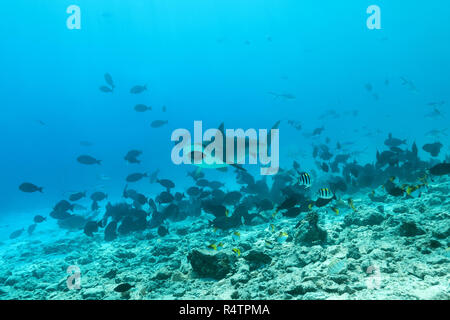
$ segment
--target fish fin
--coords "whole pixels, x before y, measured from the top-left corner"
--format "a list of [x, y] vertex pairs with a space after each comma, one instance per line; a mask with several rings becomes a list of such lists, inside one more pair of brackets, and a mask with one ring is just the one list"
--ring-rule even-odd
[[278, 129], [281, 122], [281, 120], [279, 120], [273, 125], [272, 129]]

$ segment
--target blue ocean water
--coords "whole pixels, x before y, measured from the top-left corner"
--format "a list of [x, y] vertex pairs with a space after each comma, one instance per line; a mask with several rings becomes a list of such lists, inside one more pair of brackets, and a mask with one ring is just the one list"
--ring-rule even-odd
[[[5, 248], [20, 241], [39, 240], [47, 235], [38, 223], [34, 234], [10, 239], [11, 232], [30, 226], [35, 215], [44, 215], [52, 226], [44, 230], [60, 230], [49, 213], [57, 202], [76, 192], [87, 191], [87, 197], [78, 202], [86, 208], [84, 216], [91, 216], [91, 194], [99, 190], [109, 196], [102, 202], [96, 219], [101, 219], [107, 203], [130, 202], [122, 197], [127, 175], [137, 172], [150, 174], [158, 170], [160, 179], [170, 179], [176, 186], [172, 191], [184, 192], [196, 182], [186, 173], [197, 169], [192, 165], [175, 165], [171, 159], [171, 132], [181, 127], [194, 133], [194, 121], [202, 121], [204, 130], [224, 124], [225, 128], [270, 129], [279, 119], [279, 153], [281, 173], [291, 170], [294, 160], [317, 181], [326, 181], [330, 175], [344, 176], [342, 167], [335, 173], [322, 171], [320, 164], [331, 165], [332, 159], [324, 160], [313, 156], [314, 147], [327, 145], [334, 156], [340, 153], [351, 155], [347, 163], [376, 165], [376, 151], [390, 150], [385, 142], [389, 134], [406, 142], [401, 148], [409, 151], [413, 143], [417, 143], [419, 158], [425, 163], [417, 167], [421, 174], [436, 164], [445, 162], [450, 153], [448, 133], [450, 68], [450, 26], [448, 22], [449, 3], [442, 1], [330, 1], [261, 0], [123, 1], [44, 1], [17, 0], [2, 3], [0, 7], [0, 79], [1, 129], [0, 240]], [[241, 186], [236, 180], [235, 168], [229, 167], [227, 172], [203, 168], [207, 180], [224, 182], [224, 191], [240, 190]], [[146, 178], [128, 185], [153, 200], [165, 189]], [[368, 29], [366, 8], [375, 4], [381, 9], [381, 29]], [[71, 5], [77, 5], [81, 11], [80, 29], [68, 29], [66, 20], [72, 15], [65, 10]], [[128, 163], [124, 158], [127, 152], [134, 149], [142, 151], [139, 164]], [[18, 188], [25, 181], [43, 188], [43, 192], [24, 193]], [[101, 165], [83, 165], [76, 160], [81, 155], [89, 155], [101, 161]], [[113, 92], [104, 92], [98, 89], [106, 84], [104, 76], [110, 74], [115, 84]], [[352, 198], [360, 192], [365, 195], [381, 184], [352, 188]], [[443, 145], [435, 157], [421, 147], [438, 142]], [[259, 165], [244, 164], [245, 170], [259, 181]], [[135, 85], [146, 85], [147, 90], [136, 95], [129, 92]], [[134, 108], [138, 103], [153, 107], [151, 111], [137, 112]], [[153, 120], [168, 120], [167, 124], [157, 128], [150, 127]], [[342, 221], [342, 215], [334, 219], [328, 211], [323, 220]], [[399, 184], [419, 184], [418, 180], [400, 179]], [[448, 235], [439, 240], [443, 248], [448, 247]], [[81, 229], [68, 234], [86, 238]], [[269, 188], [275, 177], [265, 177]], [[341, 191], [339, 196], [346, 199], [349, 195]], [[316, 128], [323, 128], [322, 132], [314, 134]], [[449, 214], [444, 202], [440, 206]], [[15, 269], [12, 264], [4, 269]], [[379, 204], [366, 204], [376, 208]]]

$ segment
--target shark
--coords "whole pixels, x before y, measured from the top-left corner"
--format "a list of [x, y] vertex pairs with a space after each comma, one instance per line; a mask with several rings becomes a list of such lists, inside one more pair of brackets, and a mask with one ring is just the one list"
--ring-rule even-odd
[[[216, 133], [214, 136], [214, 140], [210, 142], [194, 143], [183, 150], [191, 160], [191, 164], [203, 169], [222, 169], [230, 166], [242, 171], [248, 171], [240, 165], [245, 163], [245, 159], [252, 159], [255, 161], [258, 157], [258, 152], [262, 152], [261, 148], [265, 149], [267, 154], [271, 148], [272, 142], [272, 130], [278, 129], [281, 121], [277, 121], [272, 127], [267, 135], [267, 139], [263, 140], [259, 139], [255, 139], [247, 135], [245, 137], [244, 148], [245, 152], [238, 152], [238, 144], [233, 142], [234, 150], [233, 154], [234, 158], [227, 162], [227, 138], [226, 131], [224, 128], [224, 123], [221, 123], [217, 130], [221, 134]], [[223, 151], [221, 155], [214, 150], [210, 152], [217, 137], [222, 137], [222, 145]], [[193, 161], [196, 159], [202, 159], [202, 161]], [[256, 146], [256, 148], [251, 148], [251, 146]]]

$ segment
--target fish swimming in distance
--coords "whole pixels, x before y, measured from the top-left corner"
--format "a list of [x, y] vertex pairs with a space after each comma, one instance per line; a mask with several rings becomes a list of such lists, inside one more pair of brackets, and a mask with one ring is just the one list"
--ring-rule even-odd
[[25, 182], [19, 186], [19, 190], [26, 193], [31, 193], [39, 191], [41, 193], [43, 193], [43, 187], [39, 187], [31, 183]]
[[104, 78], [106, 82], [112, 89], [112, 91], [115, 87], [115, 85], [111, 75], [109, 73], [105, 73], [104, 76]]
[[130, 93], [133, 94], [139, 94], [147, 90], [147, 85], [141, 86], [143, 85], [137, 85], [133, 86], [130, 90]]
[[156, 182], [160, 184], [160, 185], [164, 187], [169, 191], [171, 191], [169, 190], [175, 187], [175, 183], [168, 179], [157, 179]]
[[78, 162], [85, 165], [91, 165], [96, 164], [101, 165], [101, 161], [103, 160], [98, 160], [91, 156], [87, 155], [82, 155], [77, 158], [77, 160]]
[[107, 198], [107, 194], [103, 192], [99, 191], [95, 192], [90, 196], [91, 200], [96, 201], [101, 201]]
[[124, 160], [125, 160], [129, 163], [134, 163], [139, 164], [141, 161], [138, 159], [136, 158], [139, 157], [142, 153], [142, 151], [138, 150], [131, 150], [125, 155]]
[[33, 219], [34, 222], [37, 223], [41, 223], [46, 220], [46, 218], [40, 215], [36, 215]]
[[152, 128], [158, 128], [163, 126], [168, 123], [168, 120], [155, 120], [150, 124]]
[[141, 112], [151, 111], [152, 109], [152, 107], [151, 106], [147, 106], [143, 104], [137, 104], [136, 106], [135, 104], [134, 110], [137, 112], [143, 113]]
[[99, 90], [105, 93], [112, 93], [113, 91], [114, 90], [107, 86], [101, 86], [100, 85]]
[[86, 197], [86, 191], [82, 192], [80, 192], [72, 194], [69, 196], [69, 200], [73, 202], [73, 201], [77, 201], [85, 197]]
[[126, 177], [126, 181], [129, 182], [136, 182], [142, 179], [143, 178], [148, 176], [147, 173], [132, 173]]
[[17, 230], [11, 233], [9, 237], [11, 239], [15, 239], [19, 237], [20, 237], [25, 230], [24, 228]]
[[268, 92], [268, 94], [273, 95], [276, 99], [281, 98], [287, 100], [294, 100], [296, 99], [295, 95], [294, 95], [290, 93], [282, 93]]

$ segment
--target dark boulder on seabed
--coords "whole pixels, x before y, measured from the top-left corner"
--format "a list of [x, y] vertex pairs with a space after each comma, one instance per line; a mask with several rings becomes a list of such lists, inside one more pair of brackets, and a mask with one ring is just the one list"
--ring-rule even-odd
[[216, 251], [201, 249], [194, 249], [189, 253], [187, 258], [191, 265], [193, 269], [200, 277], [204, 277], [211, 278], [218, 280], [225, 278], [228, 274], [234, 272], [237, 259], [235, 255], [229, 254], [222, 251]]

